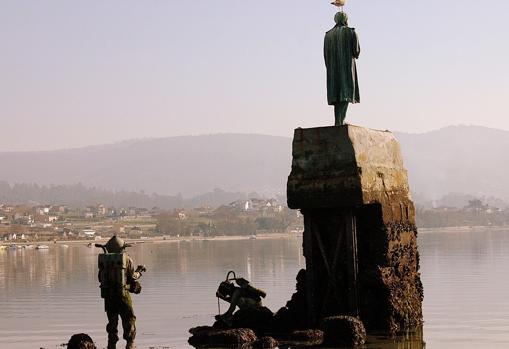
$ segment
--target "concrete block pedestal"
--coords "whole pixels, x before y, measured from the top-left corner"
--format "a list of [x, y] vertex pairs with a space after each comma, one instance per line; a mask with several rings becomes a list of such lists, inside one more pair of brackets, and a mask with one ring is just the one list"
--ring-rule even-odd
[[310, 326], [317, 325], [325, 317], [341, 315], [358, 316], [364, 323], [368, 331], [388, 331], [392, 333], [413, 328], [422, 324], [422, 306], [423, 292], [419, 271], [419, 257], [417, 247], [417, 230], [415, 226], [415, 209], [409, 193], [407, 173], [404, 167], [399, 144], [392, 133], [347, 125], [338, 127], [326, 127], [294, 130], [292, 170], [288, 180], [287, 193], [289, 207], [301, 210], [304, 216], [304, 254], [306, 259], [307, 279], [308, 315]]

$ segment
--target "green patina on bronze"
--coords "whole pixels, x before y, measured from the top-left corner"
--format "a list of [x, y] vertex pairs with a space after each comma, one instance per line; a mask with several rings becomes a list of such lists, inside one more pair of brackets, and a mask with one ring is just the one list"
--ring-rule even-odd
[[120, 295], [113, 297], [109, 297], [105, 299], [105, 308], [108, 319], [108, 323], [106, 328], [108, 335], [108, 348], [115, 348], [115, 344], [119, 341], [118, 330], [118, 319], [121, 319], [124, 332], [123, 337], [127, 342], [127, 344], [132, 346], [136, 335], [136, 317], [134, 314], [132, 300], [128, 290], [122, 290]]
[[354, 28], [348, 27], [348, 17], [346, 13], [342, 12], [338, 12], [335, 16], [336, 26], [326, 33], [324, 44], [324, 55], [327, 72], [327, 89], [328, 105], [335, 105], [336, 119], [336, 125], [342, 125], [347, 112], [348, 103], [360, 103], [360, 97], [357, 72], [356, 61], [360, 54], [360, 48], [358, 36]]

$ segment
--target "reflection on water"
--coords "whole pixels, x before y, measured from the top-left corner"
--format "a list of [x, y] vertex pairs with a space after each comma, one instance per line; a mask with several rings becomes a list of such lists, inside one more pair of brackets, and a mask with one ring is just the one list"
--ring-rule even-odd
[[[304, 266], [300, 238], [275, 240], [209, 241], [183, 241], [179, 243], [151, 243], [139, 244], [129, 251], [136, 264], [146, 264], [148, 271], [142, 278], [143, 292], [133, 297], [138, 329], [138, 342], [140, 348], [165, 345], [180, 348], [187, 347], [188, 329], [197, 325], [211, 323], [218, 310], [215, 292], [220, 281], [224, 280], [227, 271], [233, 269], [237, 271], [237, 275], [249, 278], [256, 285], [269, 291], [266, 302], [267, 306], [276, 309], [283, 305], [294, 290], [296, 273]], [[106, 341], [105, 324], [106, 320], [97, 280], [97, 249], [71, 245], [68, 249], [53, 245], [49, 251], [29, 250], [0, 251], [0, 309], [2, 316], [0, 324], [0, 348], [54, 348], [59, 344], [67, 341], [72, 333], [87, 332], [103, 346]]]
[[509, 281], [509, 231], [496, 231], [492, 228], [483, 230], [469, 230], [461, 232], [421, 234], [420, 239], [422, 279], [425, 287], [424, 312], [425, 324], [424, 336], [429, 348], [509, 348]]
[[424, 341], [422, 327], [416, 331], [409, 332], [401, 335], [395, 338], [388, 338], [384, 336], [370, 336], [368, 339], [368, 344], [363, 348], [370, 349], [425, 349], [426, 345]]
[[[366, 345], [358, 346], [354, 348], [359, 349], [425, 349], [426, 345], [423, 339], [423, 333], [422, 328], [418, 329], [418, 330], [406, 333], [394, 338], [389, 338], [382, 335], [378, 336], [372, 335], [368, 337]], [[279, 349], [308, 349], [312, 348], [317, 349], [331, 349], [331, 348], [321, 348], [315, 346], [295, 345], [280, 345]], [[347, 349], [351, 348], [343, 348]], [[335, 349], [339, 348], [332, 348]]]
[[[286, 302], [294, 291], [296, 274], [304, 265], [300, 238], [270, 240], [210, 241], [192, 241], [176, 243], [144, 243], [131, 248], [131, 255], [137, 264], [147, 264], [148, 272], [143, 276], [143, 294], [134, 296], [139, 348], [158, 347], [187, 348], [188, 329], [197, 325], [210, 324], [218, 311], [215, 290], [228, 270], [235, 269], [238, 275], [250, 279], [255, 285], [269, 292], [265, 304], [275, 311]], [[425, 317], [424, 338], [428, 348], [506, 348], [509, 342], [509, 304], [507, 300], [509, 267], [509, 233], [490, 231], [472, 231], [460, 233], [425, 233], [420, 235], [422, 278], [425, 289], [424, 313]], [[52, 245], [49, 250], [0, 250], [0, 347], [17, 349], [34, 348], [57, 348], [59, 344], [67, 341], [72, 333], [88, 332], [102, 347], [106, 342], [106, 318], [96, 279], [98, 250], [76, 245], [67, 248]], [[419, 337], [406, 336], [397, 340], [379, 341], [371, 336], [368, 348], [399, 349], [415, 349], [424, 347]]]

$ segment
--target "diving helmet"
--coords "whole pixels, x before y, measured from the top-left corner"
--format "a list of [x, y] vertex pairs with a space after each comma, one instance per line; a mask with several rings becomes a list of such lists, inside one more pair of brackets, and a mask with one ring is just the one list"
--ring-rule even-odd
[[124, 240], [116, 236], [114, 236], [106, 243], [105, 247], [108, 253], [122, 253], [122, 252], [127, 246]]

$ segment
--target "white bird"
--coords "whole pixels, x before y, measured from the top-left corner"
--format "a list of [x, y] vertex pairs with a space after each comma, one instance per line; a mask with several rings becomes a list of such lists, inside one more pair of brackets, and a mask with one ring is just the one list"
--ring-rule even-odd
[[346, 4], [346, 0], [334, 0], [331, 4], [335, 6], [340, 7], [344, 6]]

